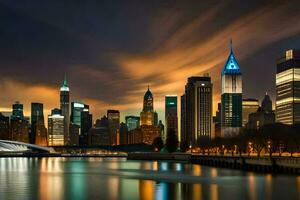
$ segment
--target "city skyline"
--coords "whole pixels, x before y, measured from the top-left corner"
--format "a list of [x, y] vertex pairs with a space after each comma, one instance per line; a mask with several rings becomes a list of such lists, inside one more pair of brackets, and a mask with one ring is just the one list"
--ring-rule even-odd
[[[296, 48], [300, 45], [299, 34], [300, 30], [299, 25], [297, 7], [293, 1], [284, 4], [276, 3], [247, 2], [247, 6], [239, 5], [235, 1], [219, 3], [215, 2], [203, 3], [182, 6], [180, 2], [165, 2], [151, 3], [137, 3], [112, 9], [110, 3], [103, 3], [99, 5], [85, 4], [89, 8], [93, 7], [107, 9], [106, 16], [120, 11], [112, 21], [105, 22], [104, 17], [93, 9], [88, 10], [95, 14], [89, 24], [78, 26], [72, 25], [77, 19], [84, 23], [87, 13], [83, 10], [78, 10], [78, 18], [72, 13], [67, 13], [72, 17], [66, 17], [64, 12], [65, 4], [54, 5], [47, 3], [47, 8], [41, 3], [35, 6], [27, 7], [23, 3], [1, 2], [0, 7], [3, 18], [13, 22], [12, 26], [5, 29], [0, 48], [1, 54], [1, 67], [2, 79], [0, 83], [3, 93], [1, 97], [1, 111], [11, 110], [11, 105], [16, 101], [20, 101], [24, 106], [24, 112], [26, 116], [30, 115], [30, 102], [40, 102], [44, 104], [44, 113], [46, 117], [52, 108], [59, 107], [59, 88], [65, 72], [70, 82], [71, 102], [79, 99], [91, 106], [91, 111], [95, 118], [99, 118], [105, 114], [107, 109], [118, 109], [121, 113], [121, 122], [128, 115], [137, 115], [142, 107], [142, 96], [149, 83], [155, 99], [154, 105], [159, 115], [159, 119], [164, 120], [164, 97], [169, 94], [182, 95], [187, 78], [209, 72], [214, 84], [213, 109], [215, 114], [217, 104], [220, 100], [220, 71], [224, 65], [228, 51], [228, 41], [233, 38], [235, 53], [243, 72], [244, 92], [243, 97], [260, 99], [267, 90], [274, 102], [275, 98], [275, 83], [276, 61], [286, 49]], [[130, 12], [134, 15], [140, 14], [137, 10], [145, 11], [146, 19], [136, 20], [131, 16], [123, 19], [120, 14]], [[50, 15], [51, 10], [60, 6], [56, 13], [63, 19], [58, 20]], [[137, 27], [123, 27], [121, 22], [134, 23]], [[266, 86], [258, 88], [253, 87], [253, 81]], [[38, 35], [39, 44], [33, 42], [32, 35]], [[221, 14], [227, 14], [224, 20], [216, 16]], [[240, 11], [235, 13], [227, 12], [229, 8]], [[124, 34], [120, 37], [118, 30], [124, 30]], [[137, 30], [141, 30], [140, 37], [136, 37]], [[76, 9], [79, 5], [73, 4], [72, 8]], [[270, 23], [275, 19], [281, 23]], [[170, 19], [168, 15], [173, 15], [175, 19]], [[194, 7], [191, 12], [190, 6]]]

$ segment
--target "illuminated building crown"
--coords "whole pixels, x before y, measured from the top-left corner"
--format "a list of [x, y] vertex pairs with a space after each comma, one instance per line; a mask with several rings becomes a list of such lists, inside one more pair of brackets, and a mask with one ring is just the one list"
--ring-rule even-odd
[[62, 87], [61, 86], [60, 91], [69, 91], [69, 88], [67, 80], [66, 75], [65, 75]]
[[222, 71], [222, 75], [227, 74], [241, 74], [240, 67], [236, 59], [232, 49], [232, 40], [230, 43], [230, 54]]

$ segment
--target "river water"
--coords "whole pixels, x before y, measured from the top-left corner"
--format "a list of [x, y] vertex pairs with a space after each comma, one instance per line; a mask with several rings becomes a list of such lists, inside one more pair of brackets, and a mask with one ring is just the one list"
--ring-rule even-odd
[[131, 200], [138, 199], [203, 199], [213, 200], [222, 199], [226, 200], [243, 199], [283, 199], [287, 200], [300, 199], [300, 176], [262, 174], [195, 165], [185, 163], [146, 161], [128, 161], [122, 158], [0, 158], [0, 199], [15, 199], [19, 200], [34, 199], [52, 200], [67, 199], [110, 199], [108, 200], [121, 199]]

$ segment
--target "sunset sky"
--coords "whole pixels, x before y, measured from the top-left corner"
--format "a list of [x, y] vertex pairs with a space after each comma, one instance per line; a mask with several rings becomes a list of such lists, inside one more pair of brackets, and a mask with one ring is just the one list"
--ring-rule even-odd
[[295, 0], [283, 1], [239, 1], [202, 0], [186, 1], [181, 0], [143, 1], [80, 1], [0, 0], [0, 111], [11, 110], [11, 105], [17, 100], [24, 104], [26, 115], [30, 115], [30, 102], [44, 102], [45, 115], [49, 115], [49, 110], [59, 106], [59, 88], [66, 73], [70, 83], [71, 100], [80, 100], [90, 105], [94, 120], [105, 114], [107, 109], [119, 109], [122, 115], [138, 115], [142, 107], [142, 99], [148, 84], [154, 96], [154, 106], [162, 120], [164, 107], [164, 95], [172, 94], [182, 95], [188, 77], [210, 73], [214, 86], [214, 111], [220, 99], [220, 74], [229, 53], [229, 42], [232, 37], [234, 51], [240, 65], [243, 76], [243, 98], [262, 98], [266, 91], [270, 94], [274, 102], [276, 61], [287, 49], [300, 48], [300, 1]]

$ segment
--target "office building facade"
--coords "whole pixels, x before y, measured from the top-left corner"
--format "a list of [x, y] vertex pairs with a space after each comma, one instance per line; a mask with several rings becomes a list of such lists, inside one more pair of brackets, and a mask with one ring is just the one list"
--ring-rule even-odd
[[276, 79], [276, 121], [280, 123], [291, 125], [300, 123], [300, 50], [291, 49], [286, 51], [284, 57], [278, 60], [277, 64]]
[[224, 67], [222, 71], [221, 78], [222, 89], [221, 94], [221, 133], [222, 137], [229, 137], [234, 136], [239, 134], [242, 126], [242, 74], [238, 63], [233, 52], [231, 43], [230, 53]]
[[243, 121], [242, 126], [245, 127], [246, 127], [246, 126], [248, 122], [249, 114], [257, 112], [257, 111], [259, 107], [259, 103], [257, 99], [253, 99], [249, 98], [250, 99], [243, 99], [242, 106], [242, 117]]
[[188, 78], [188, 82], [185, 87], [185, 93], [181, 100], [183, 100], [182, 104], [184, 108], [182, 109], [183, 113], [182, 112], [183, 117], [182, 122], [183, 132], [181, 140], [189, 144], [194, 146], [198, 144], [199, 139], [204, 138], [211, 138], [212, 128], [212, 104], [213, 106], [212, 97], [212, 89], [213, 87], [211, 82], [211, 78], [207, 75], [201, 77], [192, 77]]
[[64, 117], [65, 116], [61, 115], [61, 110], [57, 109], [53, 109], [51, 112], [51, 115], [48, 116], [48, 146], [63, 146], [66, 144], [65, 139], [65, 127], [64, 129], [65, 122]]
[[[178, 121], [177, 104], [177, 96], [175, 95], [168, 95], [166, 96], [165, 97], [165, 129], [166, 129], [165, 133], [167, 133], [172, 129], [175, 131], [178, 136]], [[162, 135], [163, 140], [167, 139], [166, 138], [165, 134], [163, 137]]]
[[118, 145], [118, 141], [120, 125], [120, 112], [117, 110], [107, 110], [108, 126], [110, 137], [110, 144], [113, 145]]
[[126, 124], [128, 131], [130, 131], [140, 127], [140, 117], [136, 116], [126, 116], [125, 118]]

